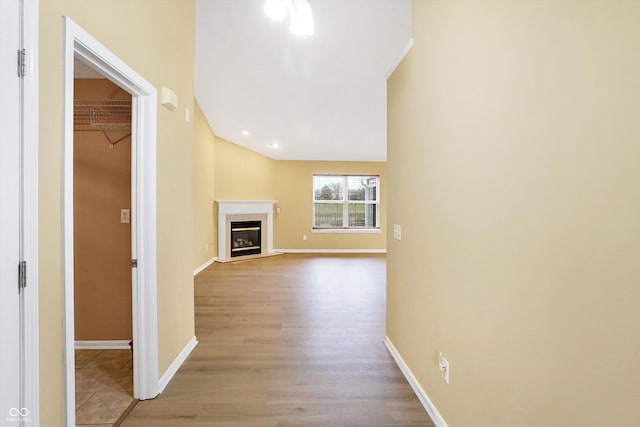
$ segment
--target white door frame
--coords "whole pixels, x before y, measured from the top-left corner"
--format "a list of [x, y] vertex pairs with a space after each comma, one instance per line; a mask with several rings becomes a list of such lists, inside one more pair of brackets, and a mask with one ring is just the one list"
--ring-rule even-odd
[[63, 278], [65, 386], [65, 422], [68, 427], [75, 426], [74, 306], [73, 192], [73, 103], [74, 57], [79, 59], [132, 95], [132, 216], [131, 220], [132, 257], [138, 260], [137, 268], [132, 268], [132, 321], [134, 353], [133, 365], [134, 379], [134, 397], [141, 400], [155, 398], [159, 393], [157, 320], [156, 239], [156, 154], [157, 90], [153, 86], [68, 17], [64, 17], [64, 131], [63, 166]]
[[22, 0], [21, 32], [22, 46], [26, 51], [25, 75], [22, 79], [22, 119], [21, 123], [22, 143], [22, 252], [22, 258], [27, 264], [27, 285], [23, 290], [21, 297], [22, 348], [24, 357], [22, 371], [23, 390], [22, 403], [29, 412], [27, 421], [23, 418], [23, 425], [39, 425], [39, 314], [38, 237], [38, 154], [39, 135], [38, 131], [39, 89], [38, 59], [39, 55], [39, 0]]

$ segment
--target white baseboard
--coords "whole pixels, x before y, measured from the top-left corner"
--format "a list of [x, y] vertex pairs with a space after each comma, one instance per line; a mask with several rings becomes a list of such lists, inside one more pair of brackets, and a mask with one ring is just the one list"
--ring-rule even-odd
[[187, 358], [198, 343], [195, 335], [185, 346], [160, 378], [159, 381], [159, 393], [162, 393], [163, 391], [177, 372]]
[[206, 268], [217, 260], [217, 257], [213, 257], [198, 267], [193, 271], [193, 276], [195, 276]]
[[124, 349], [129, 350], [130, 348], [129, 344], [130, 340], [95, 340], [91, 341], [83, 340], [76, 340], [74, 346], [76, 350], [105, 350]]
[[448, 426], [444, 419], [415, 377], [412, 372], [399, 353], [389, 338], [386, 336], [384, 342], [388, 350], [412, 388], [414, 392], [420, 401], [434, 423], [438, 427], [448, 427]]
[[277, 252], [286, 253], [316, 253], [320, 254], [324, 253], [333, 254], [338, 254], [342, 253], [351, 254], [368, 254], [387, 253], [387, 249], [276, 249]]

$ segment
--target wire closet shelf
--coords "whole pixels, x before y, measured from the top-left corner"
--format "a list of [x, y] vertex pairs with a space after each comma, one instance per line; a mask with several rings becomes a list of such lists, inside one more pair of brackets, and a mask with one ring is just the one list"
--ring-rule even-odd
[[131, 131], [131, 100], [74, 100], [74, 130], [79, 131]]
[[[74, 131], [101, 131], [109, 142], [110, 148], [112, 148], [118, 143], [131, 136], [131, 100], [74, 100]], [[107, 133], [109, 131], [124, 131], [128, 133], [114, 141]]]

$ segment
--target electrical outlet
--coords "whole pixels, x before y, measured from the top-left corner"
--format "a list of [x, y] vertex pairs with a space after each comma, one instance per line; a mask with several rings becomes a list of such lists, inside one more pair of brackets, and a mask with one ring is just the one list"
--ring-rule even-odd
[[395, 224], [393, 225], [393, 229], [394, 239], [397, 240], [401, 240], [401, 233], [402, 235], [401, 225]]
[[303, 235], [302, 237], [303, 241], [306, 241], [307, 239], [307, 235]]
[[450, 383], [450, 365], [447, 359], [445, 359], [442, 353], [439, 353], [439, 368], [441, 375], [442, 379], [448, 384]]

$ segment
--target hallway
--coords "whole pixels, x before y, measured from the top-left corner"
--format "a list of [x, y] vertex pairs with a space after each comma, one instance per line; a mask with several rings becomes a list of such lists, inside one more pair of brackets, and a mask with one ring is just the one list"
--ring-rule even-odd
[[195, 277], [196, 334], [199, 344], [162, 394], [154, 400], [140, 402], [122, 424], [126, 427], [159, 426], [280, 427], [289, 426], [362, 426], [372, 427], [395, 426], [433, 426], [426, 412], [388, 353], [383, 343], [385, 332], [385, 255], [317, 255], [287, 254], [280, 256], [223, 264], [215, 263]]

